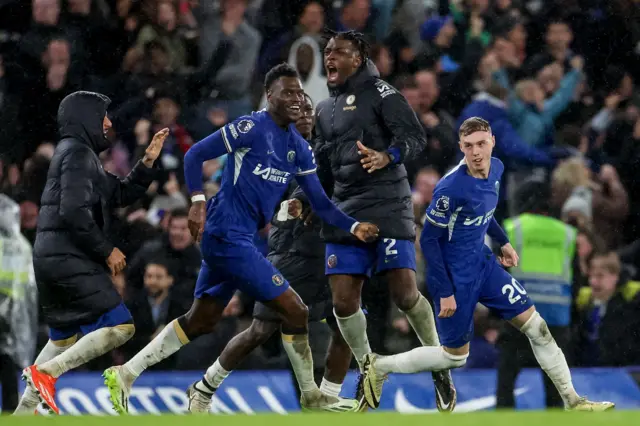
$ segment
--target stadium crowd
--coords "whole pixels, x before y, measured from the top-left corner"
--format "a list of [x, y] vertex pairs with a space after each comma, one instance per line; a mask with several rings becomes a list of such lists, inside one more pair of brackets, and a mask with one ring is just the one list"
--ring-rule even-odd
[[[102, 157], [104, 169], [124, 177], [141, 156], [154, 133], [165, 126], [172, 130], [160, 159], [164, 175], [134, 206], [114, 212], [115, 223], [109, 235], [127, 257], [128, 269], [113, 278], [113, 284], [124, 297], [135, 319], [136, 335], [129, 343], [90, 364], [96, 370], [123, 363], [150, 341], [168, 322], [188, 311], [201, 261], [198, 245], [193, 242], [187, 226], [188, 199], [184, 188], [183, 157], [191, 145], [231, 120], [264, 106], [263, 75], [283, 60], [298, 68], [305, 90], [315, 104], [328, 97], [322, 50], [325, 29], [362, 31], [370, 40], [370, 56], [383, 78], [403, 93], [423, 125], [429, 142], [424, 152], [408, 165], [417, 227], [421, 227], [437, 181], [460, 160], [456, 132], [463, 119], [476, 115], [489, 120], [497, 141], [495, 154], [508, 166], [496, 215], [501, 222], [530, 211], [554, 217], [577, 228], [572, 266], [571, 319], [566, 343], [571, 366], [620, 366], [638, 364], [640, 351], [640, 201], [633, 196], [640, 190], [640, 92], [633, 82], [640, 74], [640, 2], [632, 0], [153, 0], [30, 0], [0, 1], [0, 190], [19, 204], [21, 233], [33, 244], [40, 200], [57, 137], [56, 113], [61, 99], [77, 90], [97, 91], [110, 97], [111, 147]], [[376, 278], [365, 284], [373, 289], [365, 298], [373, 350], [380, 353], [399, 352], [419, 344], [407, 320], [391, 304], [386, 285]], [[201, 337], [154, 369], [204, 369], [215, 359], [232, 336], [249, 323], [253, 301], [238, 293], [225, 311], [225, 319], [214, 334]], [[498, 368], [500, 351], [518, 351], [506, 338], [503, 324], [478, 305], [472, 355], [465, 368]], [[244, 368], [289, 368], [277, 337], [270, 340], [244, 364]], [[225, 156], [205, 164], [207, 198], [216, 195]], [[322, 324], [311, 327], [317, 366], [321, 367], [329, 333]], [[2, 369], [17, 372], [22, 362], [1, 355]], [[267, 254], [267, 227], [255, 237]], [[416, 273], [423, 289], [427, 265], [421, 263]], [[46, 327], [39, 327], [38, 346], [46, 342]]]

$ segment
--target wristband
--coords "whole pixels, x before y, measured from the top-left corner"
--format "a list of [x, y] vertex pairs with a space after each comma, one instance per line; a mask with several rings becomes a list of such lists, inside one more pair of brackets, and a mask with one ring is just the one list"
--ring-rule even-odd
[[206, 198], [204, 194], [198, 194], [191, 197], [191, 199], [192, 203], [199, 202], [206, 202]]
[[356, 222], [351, 226], [350, 233], [355, 235], [354, 233], [357, 227], [360, 223], [361, 222]]

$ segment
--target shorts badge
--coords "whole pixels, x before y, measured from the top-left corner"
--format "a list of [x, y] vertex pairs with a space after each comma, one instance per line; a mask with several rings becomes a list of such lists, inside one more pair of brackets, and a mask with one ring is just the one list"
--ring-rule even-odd
[[294, 150], [288, 152], [287, 157], [288, 162], [294, 162], [296, 154]]
[[328, 259], [327, 264], [329, 268], [334, 268], [337, 264], [337, 256], [333, 254], [328, 257]]

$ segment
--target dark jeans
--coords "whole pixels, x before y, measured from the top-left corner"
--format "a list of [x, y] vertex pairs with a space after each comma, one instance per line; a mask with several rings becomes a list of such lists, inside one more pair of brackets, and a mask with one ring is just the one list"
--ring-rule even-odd
[[18, 387], [18, 369], [10, 356], [0, 353], [0, 385], [2, 389], [2, 412], [5, 414], [10, 414], [16, 409], [19, 400]]
[[[497, 408], [515, 408], [514, 388], [517, 377], [522, 368], [539, 368], [527, 337], [514, 327], [506, 323], [498, 341], [499, 357], [497, 380]], [[546, 404], [547, 408], [564, 407], [562, 399], [549, 377], [543, 372], [543, 380], [546, 397]], [[570, 340], [570, 327], [549, 327], [549, 328], [558, 345], [567, 356]]]

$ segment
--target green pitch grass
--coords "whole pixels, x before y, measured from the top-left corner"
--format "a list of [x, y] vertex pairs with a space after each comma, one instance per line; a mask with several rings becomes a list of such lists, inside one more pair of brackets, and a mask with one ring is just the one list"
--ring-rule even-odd
[[570, 426], [585, 426], [640, 425], [640, 411], [625, 411], [620, 410], [604, 413], [577, 413], [532, 411], [512, 412], [485, 412], [448, 415], [439, 414], [417, 415], [403, 415], [395, 413], [340, 414], [293, 414], [284, 416], [271, 414], [245, 415], [180, 416], [168, 415], [123, 416], [119, 417], [111, 416], [6, 417], [0, 418], [0, 425], [5, 426], [177, 426], [302, 426], [328, 426], [332, 423], [342, 426]]

